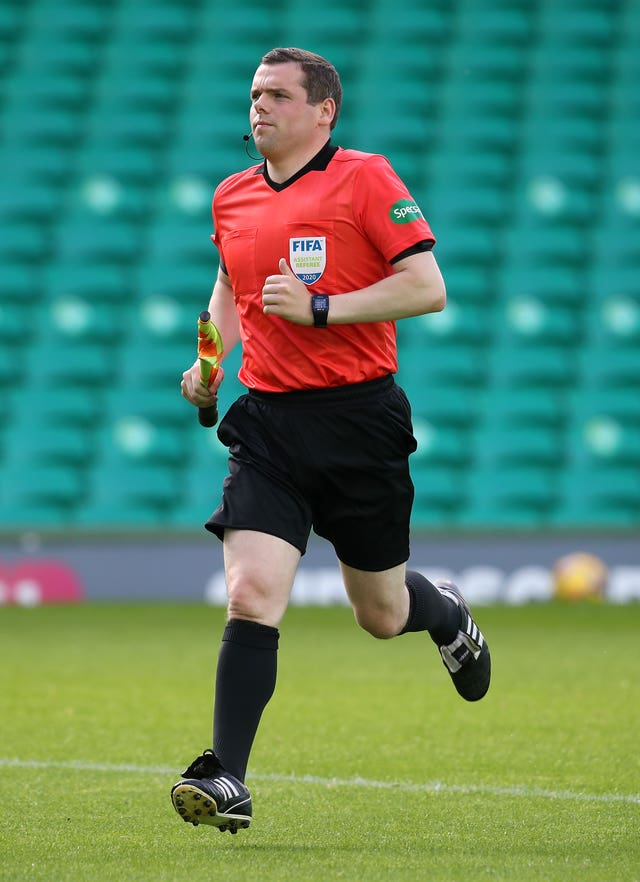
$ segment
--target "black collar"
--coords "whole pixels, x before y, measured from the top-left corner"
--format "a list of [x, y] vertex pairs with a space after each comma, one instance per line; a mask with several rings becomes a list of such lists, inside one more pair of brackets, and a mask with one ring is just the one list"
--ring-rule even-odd
[[274, 182], [269, 175], [266, 166], [266, 162], [257, 167], [255, 174], [262, 174], [267, 184], [274, 190], [278, 192], [286, 188], [307, 173], [311, 171], [324, 171], [339, 148], [331, 144], [329, 139], [318, 153], [302, 168], [291, 177], [282, 183]]

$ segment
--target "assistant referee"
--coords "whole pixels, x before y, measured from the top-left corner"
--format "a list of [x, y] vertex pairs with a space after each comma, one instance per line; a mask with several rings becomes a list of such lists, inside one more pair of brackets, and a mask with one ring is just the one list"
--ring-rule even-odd
[[[233, 404], [219, 426], [218, 437], [229, 449], [229, 473], [223, 484], [222, 501], [205, 526], [223, 541], [229, 613], [216, 668], [213, 745], [195, 759], [172, 790], [172, 803], [184, 820], [236, 831], [252, 820], [251, 797], [244, 781], [251, 749], [263, 710], [275, 689], [279, 628], [311, 530], [333, 544], [357, 623], [375, 637], [386, 639], [411, 631], [428, 631], [459, 693], [470, 702], [481, 698], [490, 686], [490, 650], [455, 584], [434, 584], [407, 567], [413, 490], [408, 458], [416, 448], [407, 396], [393, 379], [397, 369], [396, 320], [443, 310], [446, 298], [444, 282], [432, 252], [435, 237], [418, 206], [385, 157], [334, 146], [329, 139], [341, 109], [342, 89], [337, 71], [325, 58], [298, 48], [278, 48], [262, 57], [251, 84], [250, 130], [264, 162], [226, 178], [217, 188], [213, 200], [214, 241], [222, 258], [208, 309], [223, 338], [226, 353], [241, 342], [242, 360], [239, 377], [248, 390]], [[197, 408], [211, 406], [224, 373], [222, 368], [212, 391], [201, 387], [197, 362], [183, 374], [182, 395]]]

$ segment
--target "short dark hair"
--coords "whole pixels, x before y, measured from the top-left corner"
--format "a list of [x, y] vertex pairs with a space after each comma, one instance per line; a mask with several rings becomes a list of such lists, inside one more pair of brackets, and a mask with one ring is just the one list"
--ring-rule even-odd
[[327, 98], [334, 99], [336, 110], [330, 129], [334, 128], [337, 122], [342, 102], [342, 88], [339, 75], [335, 67], [325, 58], [317, 54], [300, 48], [289, 47], [287, 48], [274, 48], [264, 55], [261, 60], [261, 64], [272, 65], [294, 62], [299, 64], [304, 74], [303, 86], [307, 92], [309, 104], [318, 104]]

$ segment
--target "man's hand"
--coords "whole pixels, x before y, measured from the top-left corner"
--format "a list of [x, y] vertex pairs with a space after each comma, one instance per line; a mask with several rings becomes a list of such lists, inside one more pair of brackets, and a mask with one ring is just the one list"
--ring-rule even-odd
[[278, 316], [292, 323], [309, 326], [314, 324], [311, 308], [311, 299], [307, 287], [293, 272], [285, 259], [281, 258], [279, 263], [280, 274], [267, 277], [262, 291], [263, 313]]
[[196, 407], [203, 408], [209, 407], [217, 401], [217, 391], [224, 377], [223, 367], [219, 367], [217, 374], [211, 387], [207, 388], [201, 384], [199, 363], [197, 359], [193, 366], [183, 373], [181, 384], [181, 392], [184, 398]]

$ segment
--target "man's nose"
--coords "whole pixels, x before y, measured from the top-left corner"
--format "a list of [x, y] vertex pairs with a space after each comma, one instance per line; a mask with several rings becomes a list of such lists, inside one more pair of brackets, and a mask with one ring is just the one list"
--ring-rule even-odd
[[254, 99], [254, 103], [253, 105], [254, 109], [257, 113], [261, 113], [267, 111], [268, 105], [267, 96], [263, 93]]

